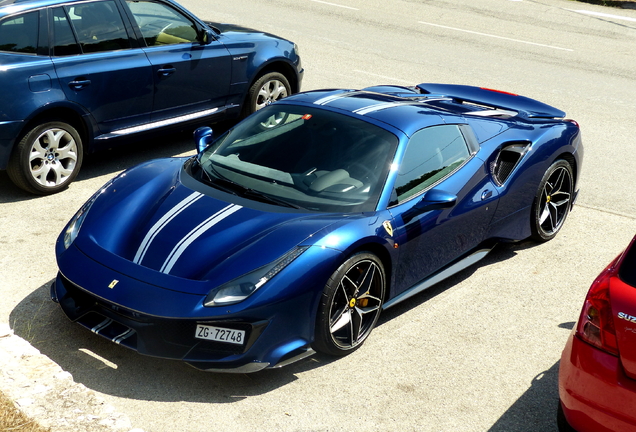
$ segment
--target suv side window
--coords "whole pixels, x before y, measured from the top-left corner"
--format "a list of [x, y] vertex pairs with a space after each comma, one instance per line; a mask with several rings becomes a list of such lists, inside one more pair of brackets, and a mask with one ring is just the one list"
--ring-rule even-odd
[[148, 47], [163, 45], [167, 45], [196, 42], [198, 38], [197, 27], [194, 22], [177, 11], [166, 5], [160, 3], [149, 1], [127, 1], [127, 4], [131, 11], [146, 43]]
[[62, 7], [52, 9], [53, 29], [53, 56], [64, 56], [81, 54], [81, 49], [75, 38], [66, 14]]
[[39, 12], [35, 11], [16, 16], [11, 17], [0, 22], [0, 51], [4, 51], [31, 54], [36, 54], [38, 46], [39, 22]]
[[114, 1], [113, 0], [103, 1], [70, 5], [65, 7], [67, 14], [70, 19], [80, 43], [83, 53], [89, 53], [118, 50], [131, 48], [130, 42], [121, 16]]
[[416, 132], [410, 139], [399, 170], [395, 185], [395, 191], [397, 195], [397, 203], [394, 199], [391, 205], [401, 203], [419, 194], [457, 169], [470, 157], [470, 150], [458, 125], [444, 125], [430, 127]]

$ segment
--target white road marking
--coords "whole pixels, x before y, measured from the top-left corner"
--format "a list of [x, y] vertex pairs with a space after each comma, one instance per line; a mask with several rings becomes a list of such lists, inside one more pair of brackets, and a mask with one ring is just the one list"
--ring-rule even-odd
[[358, 70], [352, 70], [355, 72], [372, 76], [376, 77], [393, 81], [396, 81], [404, 83], [412, 84], [412, 82], [411, 81], [403, 80], [398, 78], [381, 75], [372, 73], [366, 71]]
[[629, 17], [598, 12], [589, 11], [585, 10], [579, 10], [565, 9], [567, 10], [578, 13], [588, 15], [601, 17], [627, 21], [636, 22], [636, 18]]
[[419, 23], [427, 25], [446, 29], [468, 33], [483, 36], [516, 42], [531, 45], [554, 49], [573, 52], [575, 50], [571, 49], [554, 46], [537, 43], [505, 37], [489, 34], [474, 31], [463, 29], [446, 26], [442, 25], [419, 21]]
[[77, 350], [103, 363], [106, 366], [101, 366], [96, 368], [98, 369], [102, 369], [105, 367], [109, 367], [113, 369], [118, 369], [118, 365], [95, 353], [85, 348], [80, 348]]
[[359, 9], [351, 7], [333, 3], [323, 1], [319, 0], [309, 0], [311, 1], [319, 3], [328, 5], [333, 6], [344, 8], [352, 10], [359, 10]]

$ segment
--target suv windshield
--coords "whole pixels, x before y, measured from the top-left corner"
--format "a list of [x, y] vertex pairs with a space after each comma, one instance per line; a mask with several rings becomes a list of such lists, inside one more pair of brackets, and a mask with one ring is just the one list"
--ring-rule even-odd
[[259, 111], [223, 135], [200, 155], [201, 166], [210, 181], [221, 179], [236, 183], [242, 187], [311, 211], [342, 212], [374, 211], [398, 143], [397, 137], [388, 131], [367, 122], [344, 115], [316, 108], [281, 104], [274, 104]]

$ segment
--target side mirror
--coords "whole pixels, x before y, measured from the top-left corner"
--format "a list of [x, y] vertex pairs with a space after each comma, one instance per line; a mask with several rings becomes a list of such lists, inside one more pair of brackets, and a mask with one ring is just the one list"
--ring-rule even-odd
[[425, 193], [421, 200], [415, 205], [415, 208], [422, 212], [433, 210], [449, 208], [455, 205], [458, 197], [455, 195], [439, 189], [432, 189]]
[[196, 145], [197, 152], [200, 153], [207, 148], [209, 144], [213, 141], [213, 130], [209, 127], [200, 127], [195, 130], [193, 134]]
[[212, 30], [206, 29], [204, 29], [200, 34], [199, 39], [201, 44], [203, 45], [207, 45], [211, 43], [214, 39], [214, 34], [215, 34]]
[[432, 189], [427, 192], [424, 195], [413, 207], [402, 214], [402, 218], [405, 223], [410, 222], [415, 217], [423, 213], [433, 210], [443, 209], [452, 207], [456, 204], [457, 196], [442, 190], [436, 189]]

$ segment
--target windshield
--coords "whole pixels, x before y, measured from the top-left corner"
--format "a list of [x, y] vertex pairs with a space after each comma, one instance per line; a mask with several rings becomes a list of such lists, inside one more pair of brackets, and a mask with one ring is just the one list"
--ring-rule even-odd
[[397, 137], [386, 130], [361, 120], [321, 109], [283, 104], [275, 104], [258, 111], [222, 136], [200, 155], [200, 162], [208, 180], [213, 184], [217, 180], [235, 183], [244, 189], [271, 197], [281, 202], [313, 211], [334, 212], [374, 211], [398, 143]]

